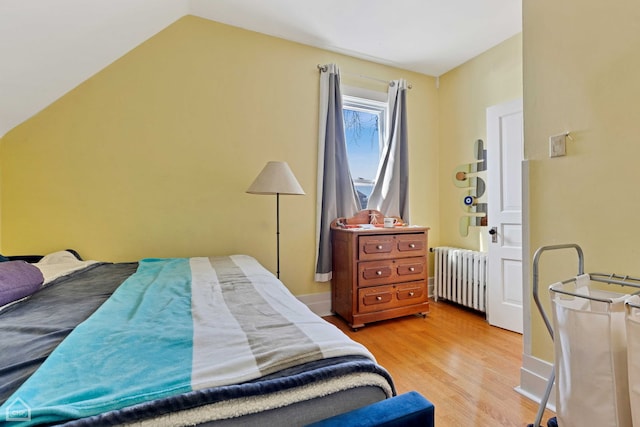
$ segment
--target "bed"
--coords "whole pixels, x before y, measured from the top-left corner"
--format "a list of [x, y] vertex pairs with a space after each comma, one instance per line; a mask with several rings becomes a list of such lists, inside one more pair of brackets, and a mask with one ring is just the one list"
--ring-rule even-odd
[[[16, 425], [178, 425], [304, 425], [394, 396], [396, 391], [389, 373], [377, 363], [368, 350], [310, 311], [287, 290], [285, 286], [253, 258], [245, 255], [160, 259], [144, 259], [135, 263], [107, 263], [81, 260], [76, 252], [62, 251], [48, 256], [0, 262], [0, 283], [41, 280], [36, 291], [14, 296], [10, 302], [0, 300], [0, 420]], [[23, 272], [3, 275], [3, 268], [11, 264]]]

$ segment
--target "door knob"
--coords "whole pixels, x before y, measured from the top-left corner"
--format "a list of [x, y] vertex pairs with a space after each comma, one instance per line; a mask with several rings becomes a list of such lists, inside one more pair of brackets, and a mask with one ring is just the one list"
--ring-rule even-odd
[[491, 236], [492, 243], [497, 243], [497, 227], [493, 227], [489, 229], [489, 233], [492, 237]]

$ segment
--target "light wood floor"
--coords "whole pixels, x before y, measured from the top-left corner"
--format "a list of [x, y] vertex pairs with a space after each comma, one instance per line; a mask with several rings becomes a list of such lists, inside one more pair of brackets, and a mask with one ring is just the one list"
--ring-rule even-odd
[[[483, 315], [448, 303], [430, 301], [431, 313], [425, 318], [413, 316], [370, 324], [356, 332], [352, 331], [342, 319], [332, 316], [324, 318], [336, 325], [353, 339], [363, 344], [373, 353], [380, 365], [384, 366], [393, 377], [398, 395], [415, 389], [435, 405], [436, 427], [498, 426], [526, 426], [534, 422], [538, 408], [537, 404], [517, 393], [514, 388], [519, 384], [522, 348], [522, 335], [489, 326]], [[542, 425], [555, 414], [546, 410]]]

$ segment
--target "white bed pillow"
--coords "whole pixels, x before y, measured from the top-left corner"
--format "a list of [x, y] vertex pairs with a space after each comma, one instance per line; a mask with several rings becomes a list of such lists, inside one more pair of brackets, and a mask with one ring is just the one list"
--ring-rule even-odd
[[97, 262], [92, 260], [86, 261], [78, 260], [70, 251], [59, 251], [44, 256], [42, 259], [33, 265], [39, 268], [44, 278], [44, 282], [43, 286], [58, 278], [77, 270], [79, 270]]
[[41, 258], [37, 263], [39, 265], [58, 264], [62, 264], [82, 262], [78, 258], [69, 251], [63, 250], [46, 255]]

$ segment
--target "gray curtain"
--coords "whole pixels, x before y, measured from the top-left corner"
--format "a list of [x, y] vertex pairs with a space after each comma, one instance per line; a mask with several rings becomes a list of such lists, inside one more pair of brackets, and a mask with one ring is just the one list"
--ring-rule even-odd
[[316, 237], [317, 244], [316, 259], [315, 280], [319, 282], [330, 281], [332, 276], [332, 259], [330, 223], [338, 217], [347, 217], [355, 215], [359, 209], [359, 204], [355, 188], [350, 174], [347, 156], [342, 106], [342, 98], [340, 90], [340, 76], [338, 67], [333, 63], [320, 67], [320, 109], [318, 155]]
[[375, 184], [369, 199], [367, 208], [378, 210], [389, 216], [400, 216], [405, 222], [410, 222], [409, 213], [408, 188], [408, 144], [406, 106], [406, 100], [407, 84], [405, 79], [391, 81], [388, 96], [388, 135], [386, 139], [377, 173]]

